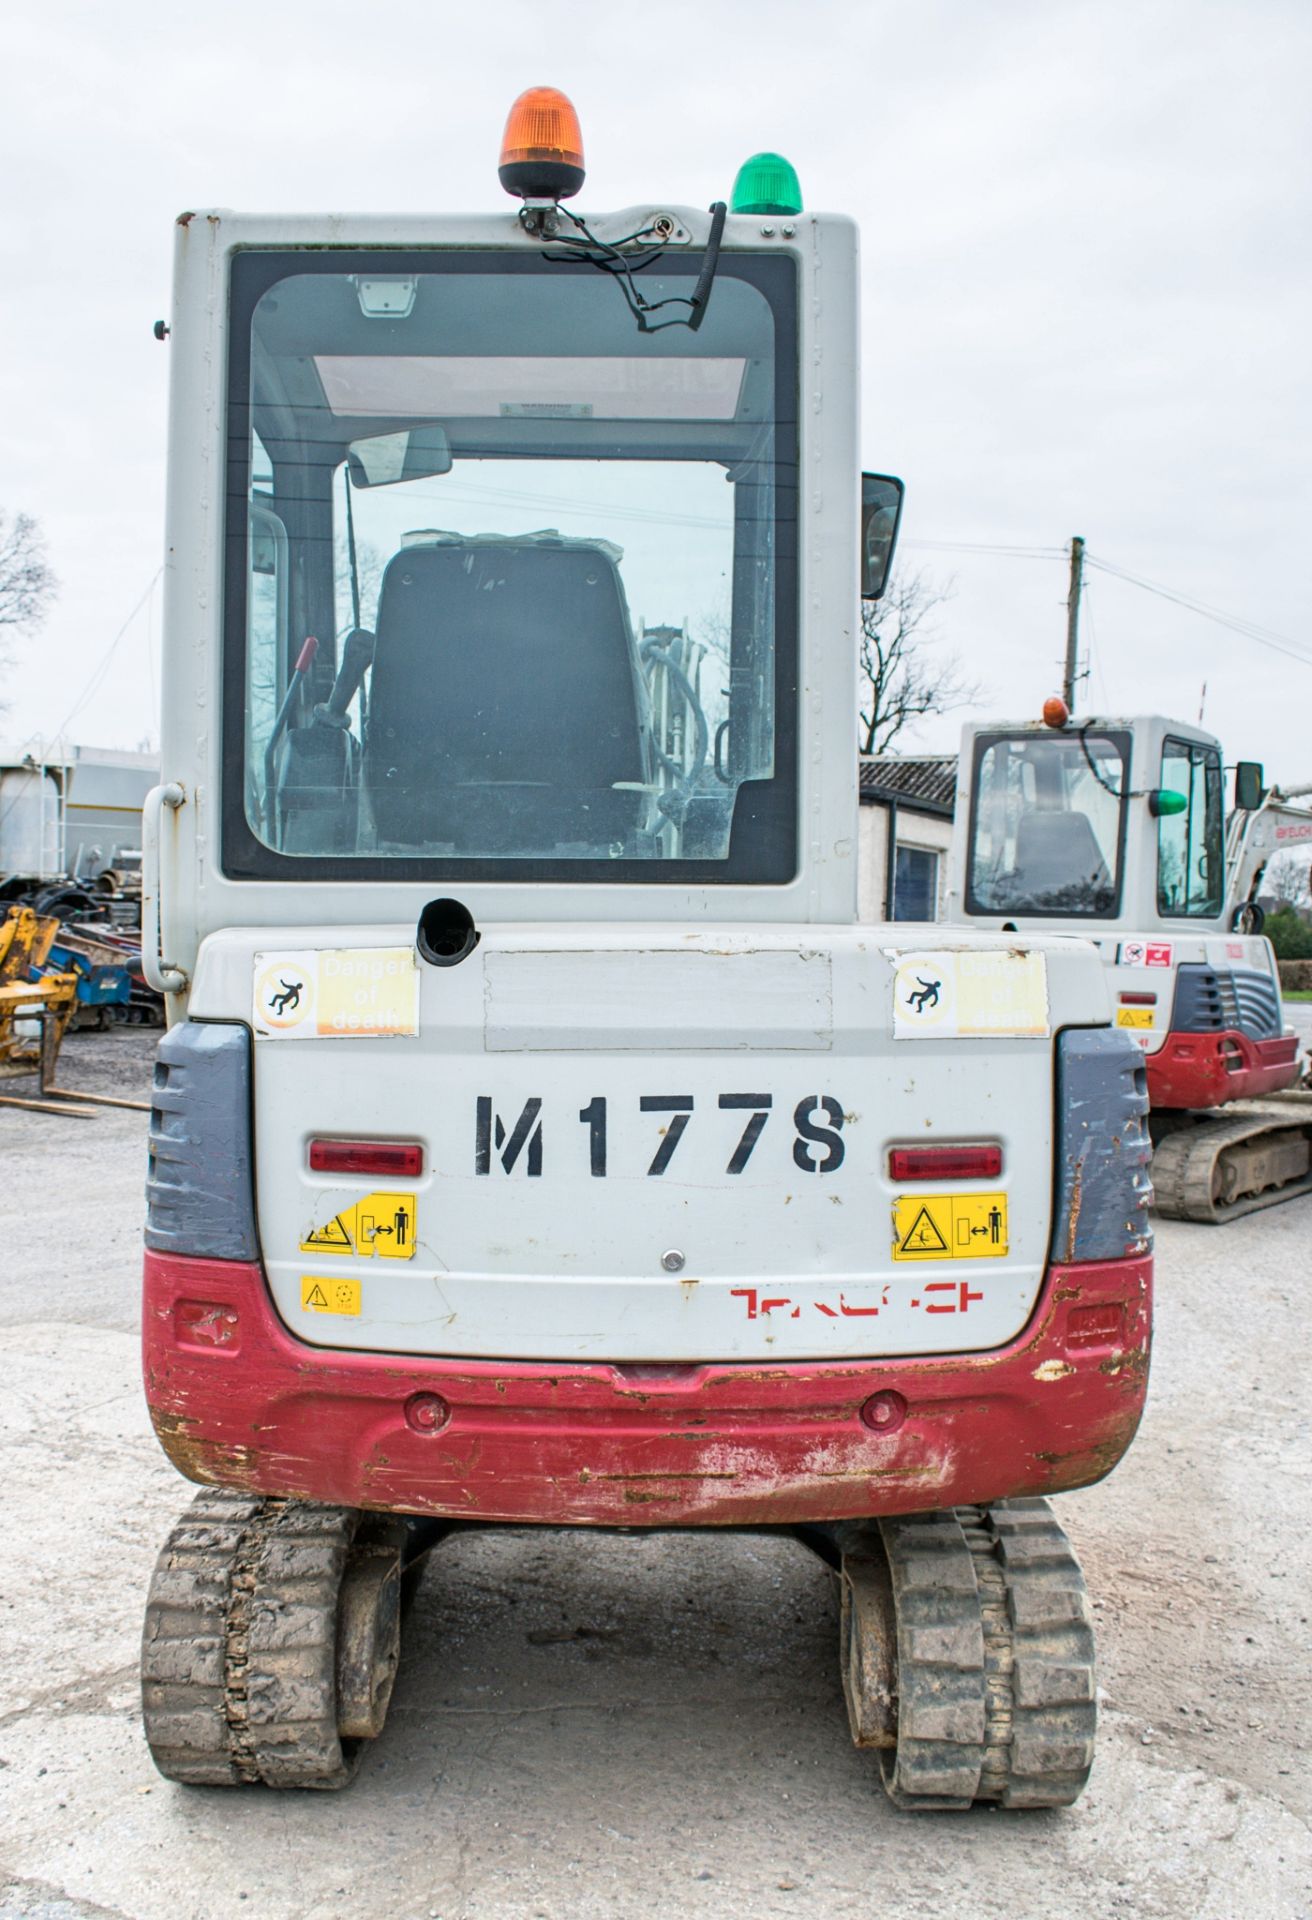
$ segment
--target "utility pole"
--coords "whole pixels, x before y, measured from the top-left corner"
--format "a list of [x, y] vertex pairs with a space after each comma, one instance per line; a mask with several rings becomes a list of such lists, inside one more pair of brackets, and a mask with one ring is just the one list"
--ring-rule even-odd
[[1069, 713], [1074, 713], [1078, 649], [1078, 622], [1085, 543], [1082, 537], [1074, 536], [1070, 544], [1070, 585], [1067, 606], [1067, 638], [1063, 677], [1062, 695]]

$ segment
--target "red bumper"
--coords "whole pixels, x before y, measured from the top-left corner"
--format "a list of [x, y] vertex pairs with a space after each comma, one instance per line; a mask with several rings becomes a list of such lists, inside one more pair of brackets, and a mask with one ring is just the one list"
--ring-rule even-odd
[[[157, 1434], [178, 1471], [199, 1482], [358, 1507], [484, 1520], [636, 1526], [786, 1524], [917, 1511], [1066, 1489], [1094, 1482], [1114, 1467], [1134, 1436], [1146, 1393], [1151, 1319], [1151, 1258], [1052, 1268], [1028, 1331], [1006, 1348], [981, 1355], [860, 1362], [662, 1367], [473, 1362], [324, 1350], [296, 1341], [276, 1317], [259, 1266], [146, 1253], [143, 1339], [146, 1392]], [[874, 1393], [883, 1394], [881, 1431], [864, 1424], [860, 1410]]]
[[1262, 1096], [1292, 1085], [1298, 1077], [1298, 1039], [1294, 1033], [1258, 1041], [1236, 1030], [1202, 1033], [1170, 1032], [1159, 1050], [1145, 1056], [1150, 1106], [1165, 1109], [1207, 1109], [1240, 1099]]

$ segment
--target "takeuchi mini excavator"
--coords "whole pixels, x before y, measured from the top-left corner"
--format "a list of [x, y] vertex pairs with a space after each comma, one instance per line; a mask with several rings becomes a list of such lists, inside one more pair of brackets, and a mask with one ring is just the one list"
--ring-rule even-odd
[[1072, 719], [1062, 699], [1048, 700], [1042, 721], [972, 723], [963, 730], [949, 885], [949, 920], [1010, 930], [1061, 930], [1093, 939], [1108, 970], [1116, 1024], [1142, 1048], [1151, 1108], [1155, 1205], [1165, 1215], [1216, 1224], [1312, 1190], [1312, 1117], [1251, 1106], [1218, 1117], [1216, 1110], [1290, 1089], [1299, 1078], [1297, 1037], [1284, 1023], [1278, 971], [1256, 896], [1272, 855], [1312, 845], [1312, 812], [1293, 794], [1266, 787], [1259, 763], [1238, 762], [1229, 811], [1221, 744], [1201, 728], [1161, 717]]
[[775, 1528], [805, 1540], [842, 1580], [841, 1662], [852, 1732], [904, 1807], [1064, 1806], [1081, 1791], [1094, 1754], [1095, 1690], [1090, 1602], [1047, 1496], [1101, 1479], [1131, 1444], [1147, 1389], [1151, 1272], [1143, 1056], [1113, 1023], [1094, 950], [1056, 937], [859, 925], [852, 693], [860, 591], [878, 596], [895, 536], [901, 485], [857, 469], [857, 234], [845, 217], [807, 213], [788, 163], [760, 154], [709, 212], [654, 200], [584, 218], [568, 205], [584, 179], [576, 116], [560, 94], [539, 88], [513, 108], [500, 175], [517, 204], [470, 217], [183, 215], [175, 235], [163, 778], [145, 809], [146, 962], [170, 1009], [153, 1090], [144, 1291], [145, 1393], [166, 1454], [202, 1490], [164, 1544], [149, 1594], [142, 1656], [145, 1731], [160, 1771], [183, 1784], [340, 1787], [382, 1729], [396, 1669], [403, 1583], [453, 1530], [504, 1523], [603, 1528]]

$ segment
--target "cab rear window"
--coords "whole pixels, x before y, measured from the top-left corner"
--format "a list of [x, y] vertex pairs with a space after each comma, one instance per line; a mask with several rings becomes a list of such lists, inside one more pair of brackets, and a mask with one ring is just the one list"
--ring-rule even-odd
[[[225, 869], [239, 875], [787, 881], [796, 869], [796, 386], [793, 270], [784, 260], [722, 259], [704, 326], [640, 333], [612, 278], [587, 265], [454, 253], [323, 260], [254, 251], [234, 261], [225, 702]], [[697, 255], [667, 268], [674, 291], [701, 265]]]

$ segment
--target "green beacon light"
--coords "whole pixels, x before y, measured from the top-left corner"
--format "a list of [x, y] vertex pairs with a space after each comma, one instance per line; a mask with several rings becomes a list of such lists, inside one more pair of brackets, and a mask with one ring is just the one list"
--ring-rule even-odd
[[773, 152], [761, 152], [750, 157], [739, 169], [732, 190], [730, 211], [735, 214], [766, 214], [783, 215], [798, 214], [804, 209], [797, 172], [785, 158]]
[[1161, 789], [1151, 790], [1148, 796], [1150, 814], [1154, 817], [1160, 818], [1180, 815], [1187, 811], [1188, 805], [1187, 796], [1176, 791]]

